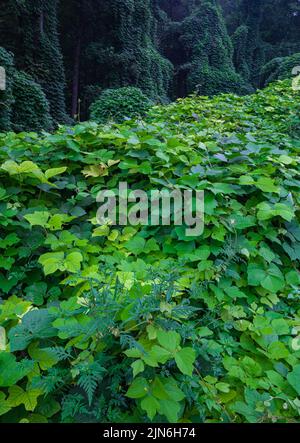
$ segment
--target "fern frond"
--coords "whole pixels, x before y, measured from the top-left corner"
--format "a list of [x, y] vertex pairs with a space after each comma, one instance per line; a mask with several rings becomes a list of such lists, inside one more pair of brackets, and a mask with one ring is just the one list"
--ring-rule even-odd
[[77, 385], [83, 389], [87, 395], [89, 406], [91, 406], [93, 401], [94, 394], [98, 386], [99, 382], [103, 379], [103, 375], [107, 370], [101, 366], [100, 362], [96, 361], [91, 364], [85, 365], [79, 365], [77, 367], [80, 371], [80, 375], [77, 381]]
[[63, 422], [68, 421], [69, 418], [73, 418], [80, 414], [84, 414], [88, 413], [88, 411], [85, 404], [83, 396], [80, 394], [73, 394], [65, 397], [64, 398], [62, 402], [62, 410], [61, 414], [62, 420]]

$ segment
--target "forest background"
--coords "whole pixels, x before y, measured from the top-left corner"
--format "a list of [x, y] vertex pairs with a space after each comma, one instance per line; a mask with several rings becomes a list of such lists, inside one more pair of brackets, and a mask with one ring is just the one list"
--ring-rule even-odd
[[90, 106], [105, 89], [132, 86], [140, 88], [152, 101], [165, 103], [194, 92], [204, 95], [213, 95], [223, 92], [233, 92], [242, 95], [253, 91], [284, 75], [291, 75], [291, 69], [300, 64], [300, 0], [62, 0], [2, 0], [0, 11], [0, 65], [7, 70], [7, 89], [1, 96], [0, 131], [51, 130], [59, 124], [88, 119]]

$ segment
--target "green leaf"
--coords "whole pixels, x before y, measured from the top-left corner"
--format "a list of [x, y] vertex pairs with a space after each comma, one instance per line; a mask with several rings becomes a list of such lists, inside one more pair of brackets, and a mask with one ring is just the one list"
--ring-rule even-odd
[[197, 331], [197, 335], [200, 337], [205, 337], [213, 335], [213, 331], [208, 328], [209, 327], [202, 327], [198, 328]]
[[31, 226], [39, 226], [44, 227], [47, 225], [50, 215], [50, 213], [46, 211], [44, 211], [36, 212], [38, 211], [34, 212], [35, 213], [25, 215], [24, 218], [29, 222]]
[[165, 415], [169, 422], [172, 423], [177, 423], [178, 421], [178, 417], [180, 409], [180, 404], [172, 400], [160, 400], [160, 407], [159, 412], [161, 415]]
[[166, 331], [159, 330], [157, 333], [157, 337], [159, 344], [170, 352], [172, 353], [176, 351], [180, 344], [181, 339], [179, 334], [178, 333], [174, 331], [170, 331], [166, 332]]
[[247, 295], [243, 292], [237, 287], [236, 286], [232, 286], [228, 288], [226, 288], [223, 290], [227, 293], [226, 294], [235, 299], [236, 298], [247, 298]]
[[268, 203], [263, 202], [259, 204], [258, 203], [257, 208], [258, 209], [257, 216], [258, 220], [260, 220], [264, 221], [269, 219], [273, 217], [274, 215], [274, 214], [271, 207]]
[[286, 155], [280, 155], [278, 160], [282, 163], [286, 165], [292, 164], [294, 161], [295, 160], [290, 157]]
[[143, 358], [146, 363], [147, 364], [151, 366], [158, 366], [158, 362], [163, 364], [167, 362], [168, 360], [172, 358], [172, 352], [164, 348], [157, 345], [154, 345], [151, 349], [151, 351], [145, 356]]
[[11, 408], [11, 407], [6, 399], [6, 397], [4, 393], [2, 392], [0, 392], [0, 416], [6, 414]]
[[273, 293], [275, 293], [281, 290], [285, 287], [285, 283], [283, 275], [280, 270], [276, 265], [272, 264], [271, 264], [270, 268], [266, 271], [265, 275], [261, 283], [262, 287], [263, 287]]
[[285, 345], [281, 342], [278, 341], [271, 343], [268, 348], [268, 352], [270, 356], [270, 358], [276, 360], [285, 359], [289, 356], [289, 352]]
[[140, 359], [131, 364], [131, 366], [133, 370], [133, 377], [135, 377], [140, 373], [144, 371], [145, 367], [143, 361]]
[[178, 367], [182, 373], [191, 377], [194, 369], [194, 364], [196, 356], [194, 349], [187, 347], [185, 347], [175, 354], [175, 360]]
[[79, 271], [81, 267], [81, 263], [83, 260], [83, 256], [78, 252], [74, 252], [72, 253], [67, 255], [66, 259], [64, 261], [64, 266], [66, 270], [72, 273], [75, 273]]
[[45, 175], [46, 179], [48, 180], [53, 177], [59, 175], [63, 173], [67, 170], [67, 167], [60, 167], [58, 168], [53, 168], [46, 170]]
[[14, 233], [7, 235], [4, 239], [0, 239], [0, 248], [2, 249], [6, 249], [6, 248], [15, 244], [19, 242], [20, 240], [20, 238]]
[[48, 309], [36, 309], [31, 311], [30, 311], [23, 316], [22, 320], [23, 321], [16, 326], [10, 329], [8, 336], [10, 343], [10, 349], [12, 352], [26, 349], [29, 344], [35, 339], [51, 338], [56, 335], [56, 329], [52, 327], [53, 316], [49, 314]]
[[151, 391], [154, 396], [158, 399], [162, 400], [170, 398], [169, 397], [168, 393], [166, 390], [165, 386], [162, 382], [159, 377], [156, 377], [153, 382], [151, 386]]
[[127, 397], [135, 399], [142, 398], [146, 396], [149, 391], [149, 385], [146, 379], [142, 377], [138, 377], [133, 381], [126, 394]]
[[42, 394], [42, 391], [38, 389], [34, 389], [26, 391], [24, 391], [21, 387], [17, 386], [11, 386], [8, 391], [9, 391], [8, 404], [12, 407], [16, 407], [22, 404], [24, 404], [26, 410], [29, 411], [34, 411], [37, 405], [37, 401], [38, 397]]
[[287, 375], [287, 379], [289, 383], [294, 389], [297, 393], [299, 396], [300, 394], [300, 365], [296, 365], [291, 372]]
[[265, 269], [258, 264], [254, 263], [250, 263], [248, 266], [248, 284], [252, 286], [261, 286], [272, 293], [276, 293], [281, 290], [285, 287], [285, 282], [284, 277], [279, 268], [275, 264], [271, 264], [269, 268]]
[[44, 254], [39, 258], [38, 262], [43, 265], [44, 271], [44, 272], [46, 276], [54, 273], [58, 270], [59, 270], [63, 271], [65, 269], [64, 264], [64, 253], [62, 252], [51, 252], [53, 253], [48, 253]]
[[103, 237], [101, 236], [107, 237], [109, 235], [110, 231], [110, 229], [108, 225], [104, 225], [97, 227], [93, 232], [92, 237]]
[[255, 182], [255, 186], [262, 190], [263, 192], [272, 193], [279, 193], [279, 189], [278, 186], [276, 186], [273, 179], [266, 177], [260, 177], [256, 183]]
[[16, 383], [27, 375], [32, 371], [34, 365], [34, 361], [24, 360], [20, 362], [16, 362], [16, 357], [12, 354], [5, 352], [0, 352], [0, 386], [4, 387], [8, 387], [16, 384]]
[[146, 242], [145, 241], [142, 237], [137, 236], [125, 243], [125, 245], [124, 245], [126, 249], [135, 255], [137, 255], [141, 254], [144, 250]]
[[9, 257], [3, 257], [2, 255], [0, 263], [0, 267], [1, 269], [10, 270], [15, 262], [15, 260], [13, 258]]
[[247, 272], [248, 276], [248, 284], [251, 286], [258, 286], [262, 283], [261, 282], [265, 277], [265, 271], [263, 267], [258, 264], [254, 263], [250, 263], [248, 266]]
[[28, 353], [31, 358], [35, 361], [39, 363], [39, 365], [42, 370], [46, 370], [54, 366], [58, 361], [58, 359], [53, 350], [49, 349], [46, 348], [42, 349], [38, 347], [38, 343], [32, 343], [28, 348]]
[[229, 393], [230, 391], [230, 385], [228, 383], [220, 382], [218, 383], [216, 383], [215, 387], [220, 391], [224, 393]]
[[148, 396], [142, 399], [141, 403], [141, 407], [147, 414], [150, 420], [154, 420], [153, 419], [157, 413], [158, 409], [159, 411], [160, 404], [156, 398], [152, 396]]
[[294, 217], [294, 211], [291, 207], [281, 203], [277, 203], [274, 205], [274, 209], [273, 214], [276, 216], [280, 216], [284, 219], [290, 222]]
[[300, 285], [300, 273], [297, 271], [292, 271], [288, 272], [285, 277], [288, 284], [294, 286], [298, 287], [296, 286]]
[[166, 382], [164, 386], [169, 398], [174, 401], [178, 402], [183, 400], [185, 397], [185, 396], [184, 392], [180, 389], [179, 389], [175, 380], [169, 377]]

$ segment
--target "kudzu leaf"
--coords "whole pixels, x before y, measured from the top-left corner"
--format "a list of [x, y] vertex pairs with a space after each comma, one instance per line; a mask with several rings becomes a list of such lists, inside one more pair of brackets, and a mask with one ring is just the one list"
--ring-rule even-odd
[[35, 309], [25, 314], [22, 318], [22, 322], [9, 330], [8, 336], [10, 343], [10, 348], [12, 352], [26, 349], [29, 344], [35, 339], [40, 338], [49, 338], [55, 336], [56, 332], [56, 329], [52, 327], [53, 316], [49, 314], [48, 309]]
[[29, 411], [34, 411], [37, 405], [37, 401], [38, 397], [42, 394], [42, 391], [38, 389], [33, 389], [26, 391], [24, 391], [21, 387], [17, 386], [11, 386], [8, 391], [9, 391], [9, 396], [7, 401], [10, 406], [12, 407], [16, 407], [22, 404], [23, 404], [26, 410]]
[[196, 356], [194, 349], [187, 347], [185, 347], [175, 354], [175, 360], [178, 367], [182, 373], [191, 377], [194, 369], [194, 364]]
[[135, 377], [140, 373], [144, 371], [145, 367], [145, 366], [142, 360], [140, 359], [131, 364], [131, 366], [133, 370], [133, 377]]
[[255, 182], [255, 186], [262, 190], [263, 192], [272, 193], [278, 193], [279, 191], [279, 187], [275, 185], [274, 180], [270, 178], [266, 177], [260, 177], [256, 183]]
[[11, 407], [7, 401], [6, 399], [6, 395], [2, 392], [0, 392], [0, 416], [6, 414], [11, 408]]
[[36, 212], [38, 211], [34, 212], [35, 213], [25, 215], [24, 218], [29, 222], [31, 226], [39, 226], [44, 227], [47, 225], [50, 215], [50, 213], [46, 211], [42, 211]]
[[47, 180], [48, 180], [53, 177], [59, 175], [63, 173], [67, 170], [67, 167], [60, 167], [58, 168], [52, 168], [45, 171], [45, 176]]
[[178, 421], [178, 417], [180, 409], [180, 404], [172, 400], [160, 400], [160, 407], [159, 411], [161, 415], [165, 415], [169, 422], [172, 423], [177, 423]]
[[127, 397], [135, 399], [142, 398], [146, 396], [149, 390], [149, 385], [146, 379], [142, 377], [141, 377], [134, 379], [128, 390], [126, 394]]
[[0, 351], [0, 387], [8, 387], [14, 385], [19, 381], [29, 374], [32, 370], [35, 362], [28, 360], [23, 360], [20, 362], [16, 362], [16, 357], [12, 354], [4, 351]]
[[62, 252], [54, 252], [52, 253], [48, 253], [44, 254], [39, 258], [38, 262], [43, 265], [45, 275], [47, 276], [48, 275], [54, 273], [58, 270], [64, 270], [64, 253]]
[[155, 397], [149, 395], [149, 396], [146, 397], [142, 399], [141, 403], [141, 407], [147, 414], [150, 420], [154, 420], [153, 419], [155, 416], [160, 407], [160, 403], [158, 401]]
[[178, 333], [174, 331], [170, 331], [166, 332], [166, 331], [159, 330], [157, 333], [157, 338], [160, 345], [167, 350], [172, 353], [176, 351], [176, 350], [180, 344], [181, 339], [179, 334]]
[[81, 267], [81, 262], [83, 261], [83, 257], [81, 253], [77, 252], [73, 252], [73, 253], [67, 255], [66, 259], [64, 261], [64, 266], [66, 270], [72, 273], [75, 273], [79, 271]]
[[294, 389], [297, 393], [299, 396], [300, 394], [300, 365], [296, 365], [291, 372], [287, 375], [287, 379], [289, 383]]

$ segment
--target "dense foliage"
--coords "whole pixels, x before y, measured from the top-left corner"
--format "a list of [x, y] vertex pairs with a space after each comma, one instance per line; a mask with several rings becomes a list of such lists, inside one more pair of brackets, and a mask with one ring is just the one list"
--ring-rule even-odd
[[291, 72], [295, 71], [295, 75], [300, 73], [300, 52], [293, 55], [286, 57], [281, 57], [273, 59], [262, 68], [260, 76], [260, 80], [262, 85], [266, 85], [279, 79], [286, 79], [291, 77]]
[[66, 123], [68, 120], [65, 103], [65, 75], [62, 56], [58, 34], [58, 21], [57, 16], [58, 0], [47, 1], [43, 0], [27, 0], [24, 2], [20, 2], [18, 14], [22, 17], [22, 25], [20, 31], [20, 36], [22, 40], [22, 63], [24, 67], [42, 87], [48, 99], [53, 120], [58, 123]]
[[[180, 25], [179, 30], [180, 34], [181, 50], [177, 52], [181, 55], [180, 65], [178, 69], [181, 76], [180, 82], [183, 82], [185, 89], [184, 93], [190, 93], [197, 90], [202, 94], [212, 95], [221, 92], [234, 92], [240, 94], [246, 93], [249, 89], [245, 81], [236, 73], [233, 63], [233, 48], [232, 43], [227, 31], [225, 22], [220, 9], [215, 1], [202, 1], [196, 6], [191, 7], [190, 13], [183, 21]], [[169, 41], [169, 45], [174, 45], [175, 38], [174, 33], [168, 36]], [[175, 27], [175, 32], [179, 32]]]
[[49, 104], [41, 87], [30, 75], [16, 69], [14, 65], [13, 55], [0, 47], [0, 65], [4, 67], [6, 72], [7, 83], [5, 91], [0, 91], [1, 108], [0, 109], [0, 126], [1, 130], [30, 131], [50, 130], [53, 126], [53, 122], [51, 118]]
[[0, 91], [0, 128], [2, 131], [9, 130], [11, 126], [11, 117], [13, 100], [12, 87], [12, 79], [14, 70], [13, 69], [13, 55], [4, 49], [0, 47], [0, 66], [5, 69], [6, 77], [6, 89]]
[[[70, 115], [73, 120], [80, 121], [88, 119], [90, 106], [104, 90], [131, 86], [140, 88], [149, 99], [162, 103], [198, 91], [206, 96], [231, 91], [242, 96], [278, 78], [278, 63], [287, 57], [296, 62], [300, 49], [300, 0], [92, 0], [2, 0], [0, 14], [0, 47], [14, 54], [15, 68], [26, 73], [42, 88], [48, 102], [39, 111], [33, 108], [22, 125], [11, 116], [11, 93], [8, 86], [6, 107], [0, 105], [0, 130], [7, 130], [9, 118], [13, 127], [19, 130], [28, 130], [28, 122], [33, 130], [42, 124], [47, 131], [49, 120], [49, 106], [52, 123], [56, 126], [60, 123], [70, 123]], [[0, 61], [5, 67], [8, 60], [4, 61], [0, 51]], [[284, 69], [290, 69], [290, 64], [286, 64]]]
[[[300, 258], [299, 177], [299, 92], [292, 90], [289, 80], [280, 81], [253, 95], [242, 97], [226, 94], [209, 98], [193, 96], [170, 105], [153, 107], [146, 120], [101, 125], [91, 122], [61, 128], [54, 134], [10, 133], [0, 134], [0, 223], [1, 227], [0, 320], [0, 421], [5, 422], [125, 422], [167, 421], [172, 422], [286, 422], [300, 421], [300, 361], [299, 262]], [[114, 189], [125, 179], [131, 187], [149, 191], [154, 187], [205, 190], [205, 228], [202, 236], [186, 238], [183, 226], [99, 226], [95, 218], [97, 209], [96, 196], [100, 189]]]
[[122, 122], [125, 118], [144, 117], [151, 106], [151, 102], [147, 97], [140, 89], [133, 87], [123, 87], [125, 88], [110, 89], [106, 89], [92, 105], [90, 109], [91, 119], [99, 123], [104, 123], [110, 120], [117, 122]]

